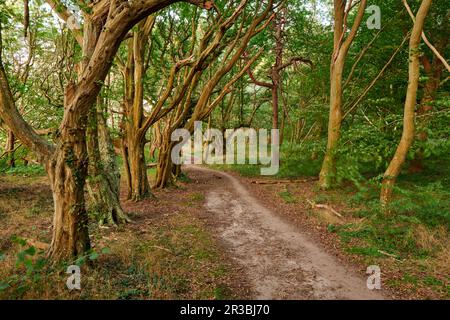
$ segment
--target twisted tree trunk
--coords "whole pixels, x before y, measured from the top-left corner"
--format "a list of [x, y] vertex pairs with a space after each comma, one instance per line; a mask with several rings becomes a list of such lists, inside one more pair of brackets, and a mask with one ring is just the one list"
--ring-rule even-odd
[[[90, 242], [88, 232], [88, 218], [85, 207], [84, 190], [85, 180], [87, 176], [88, 159], [85, 140], [86, 128], [86, 117], [79, 112], [65, 112], [65, 121], [64, 126], [60, 129], [58, 141], [55, 152], [45, 164], [46, 169], [50, 182], [53, 194], [54, 206], [53, 235], [48, 254], [52, 259], [57, 260], [67, 259], [78, 256], [90, 249]], [[71, 104], [72, 95], [74, 87], [69, 87], [66, 93], [65, 105], [67, 106]]]
[[[87, 117], [110, 69], [114, 57], [123, 39], [131, 28], [147, 16], [175, 2], [171, 0], [143, 0], [123, 3], [114, 2], [96, 2], [92, 7], [90, 13], [83, 12], [85, 26], [83, 32], [73, 25], [69, 25], [83, 50], [80, 77], [77, 85], [69, 85], [66, 90], [64, 105], [64, 116], [58, 131], [56, 146], [41, 138], [23, 118], [16, 108], [1, 58], [2, 41], [0, 31], [0, 116], [21, 142], [37, 154], [41, 163], [45, 165], [53, 192], [54, 204], [53, 236], [48, 255], [55, 260], [72, 258], [82, 254], [90, 248], [88, 229], [88, 219], [85, 207], [84, 190], [88, 167], [88, 158], [86, 146], [86, 129]], [[66, 21], [73, 16], [61, 1], [47, 0], [57, 15]], [[195, 0], [185, 0], [189, 2], [207, 9], [211, 9], [209, 1]]]
[[128, 131], [122, 146], [126, 177], [128, 189], [127, 198], [133, 201], [138, 201], [150, 196], [151, 196], [150, 187], [147, 174], [147, 169], [144, 150], [145, 143], [137, 139], [133, 138], [132, 132]]
[[87, 180], [87, 188], [89, 196], [89, 208], [95, 215], [100, 224], [105, 224], [115, 225], [125, 223], [130, 221], [121, 208], [119, 196], [119, 186], [120, 176], [119, 169], [117, 165], [113, 146], [102, 110], [98, 110], [94, 109], [90, 111], [89, 120], [89, 126], [87, 132], [87, 148], [89, 156], [89, 176]]
[[174, 144], [170, 139], [171, 135], [169, 128], [165, 128], [163, 132], [161, 147], [160, 146], [157, 164], [157, 172], [155, 184], [155, 188], [162, 189], [174, 184], [173, 173], [174, 168], [172, 163], [171, 154]]
[[139, 201], [151, 195], [150, 187], [148, 179], [144, 148], [146, 143], [146, 130], [143, 129], [144, 115], [144, 110], [143, 106], [144, 98], [144, 92], [143, 79], [146, 71], [145, 62], [145, 54], [146, 44], [153, 28], [156, 17], [152, 16], [143, 21], [137, 26], [132, 38], [128, 40], [128, 57], [126, 65], [123, 66], [123, 71], [125, 82], [124, 109], [122, 150], [125, 164], [125, 168], [128, 191], [127, 196], [128, 200]]

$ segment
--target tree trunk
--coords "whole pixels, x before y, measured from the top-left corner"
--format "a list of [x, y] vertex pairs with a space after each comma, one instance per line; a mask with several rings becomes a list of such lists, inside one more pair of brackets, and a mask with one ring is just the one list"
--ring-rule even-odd
[[87, 147], [89, 158], [89, 176], [87, 180], [87, 188], [89, 196], [89, 208], [94, 214], [100, 224], [105, 224], [115, 225], [125, 223], [129, 221], [126, 215], [121, 208], [119, 196], [119, 182], [120, 176], [115, 158], [114, 150], [104, 118], [103, 113], [99, 110], [92, 109], [89, 116], [89, 126], [87, 132]]
[[330, 68], [330, 107], [328, 133], [327, 147], [321, 170], [319, 176], [319, 186], [323, 189], [328, 189], [334, 184], [336, 177], [336, 150], [338, 146], [343, 115], [342, 106], [343, 101], [342, 92], [342, 79], [345, 62], [349, 49], [363, 20], [365, 9], [367, 4], [367, 0], [361, 0], [355, 20], [349, 34], [344, 41], [347, 24], [347, 18], [351, 10], [352, 2], [349, 2], [347, 7], [347, 1], [339, 0], [334, 0], [334, 46]]
[[161, 189], [171, 185], [174, 183], [173, 178], [173, 164], [171, 158], [171, 152], [174, 145], [170, 140], [170, 133], [164, 132], [164, 136], [159, 153], [157, 165], [157, 173], [156, 177], [155, 188]]
[[[61, 128], [58, 142], [54, 154], [46, 164], [46, 168], [53, 193], [54, 207], [53, 235], [51, 244], [47, 255], [54, 260], [63, 260], [78, 256], [90, 249], [90, 242], [88, 232], [88, 216], [85, 208], [84, 189], [88, 166], [88, 160], [86, 146], [86, 118], [79, 114], [76, 109], [71, 112], [66, 112], [65, 117], [66, 121], [65, 126]], [[67, 100], [64, 105], [68, 105]], [[66, 92], [66, 101], [68, 97]]]
[[143, 104], [144, 96], [144, 90], [143, 81], [145, 73], [145, 44], [147, 41], [154, 23], [154, 17], [150, 17], [141, 22], [137, 27], [132, 38], [128, 40], [128, 53], [127, 62], [123, 72], [125, 80], [124, 112], [123, 153], [124, 158], [128, 192], [127, 196], [129, 200], [139, 201], [147, 197], [151, 196], [150, 187], [148, 180], [144, 148], [146, 141], [145, 132], [147, 131], [142, 129], [144, 118]]
[[14, 168], [15, 166], [15, 157], [14, 153], [15, 149], [15, 140], [16, 142], [15, 136], [12, 130], [8, 129], [7, 134], [7, 139], [6, 144], [5, 151], [7, 154], [7, 162], [9, 166], [9, 167]]
[[125, 131], [122, 143], [122, 151], [128, 190], [127, 191], [127, 200], [139, 201], [148, 197], [151, 196], [150, 187], [147, 174], [147, 169], [145, 157], [145, 142], [139, 138], [138, 133], [132, 122], [128, 121], [125, 125]]
[[156, 150], [160, 148], [161, 144], [161, 131], [160, 129], [159, 122], [158, 122], [153, 125], [153, 134], [150, 148], [149, 152], [149, 156], [151, 159], [155, 159], [156, 154]]
[[380, 196], [380, 201], [385, 208], [392, 199], [393, 188], [414, 138], [415, 122], [415, 109], [420, 72], [420, 56], [419, 47], [421, 40], [421, 35], [425, 19], [432, 1], [430, 0], [423, 0], [418, 11], [411, 35], [409, 47], [409, 79], [405, 104], [404, 109], [403, 130], [401, 140], [391, 161], [385, 173], [384, 174]]
[[330, 99], [330, 110], [328, 128], [328, 136], [327, 147], [325, 155], [319, 177], [319, 186], [323, 189], [328, 189], [334, 184], [336, 176], [336, 159], [335, 155], [339, 140], [342, 121], [342, 75], [344, 66], [344, 62], [342, 58], [340, 58], [331, 66]]
[[278, 101], [279, 103], [278, 94], [278, 80], [279, 79], [275, 80], [275, 77], [279, 77], [279, 73], [275, 72], [273, 74], [273, 83], [271, 91], [272, 97], [272, 109], [273, 113], [272, 126], [273, 129], [278, 129], [279, 117], [279, 108]]
[[137, 201], [141, 200], [147, 197], [151, 196], [149, 183], [147, 174], [147, 170], [144, 152], [144, 148], [145, 144], [139, 141], [132, 141], [128, 140], [127, 145], [127, 152], [128, 156], [127, 161], [127, 167], [129, 167], [129, 186], [131, 186], [129, 197], [130, 200]]

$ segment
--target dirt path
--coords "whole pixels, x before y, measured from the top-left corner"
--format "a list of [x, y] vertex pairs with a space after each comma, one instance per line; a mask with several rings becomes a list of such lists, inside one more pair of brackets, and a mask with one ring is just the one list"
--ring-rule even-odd
[[231, 251], [233, 258], [245, 271], [256, 295], [255, 299], [383, 299], [383, 295], [379, 292], [368, 290], [366, 286], [366, 279], [341, 264], [331, 255], [318, 246], [296, 228], [284, 221], [275, 213], [261, 205], [236, 178], [226, 173], [195, 166], [189, 166], [189, 171], [200, 174], [205, 180], [217, 179], [213, 187], [208, 189], [206, 193], [206, 218], [213, 221], [212, 225], [217, 229], [217, 235]]

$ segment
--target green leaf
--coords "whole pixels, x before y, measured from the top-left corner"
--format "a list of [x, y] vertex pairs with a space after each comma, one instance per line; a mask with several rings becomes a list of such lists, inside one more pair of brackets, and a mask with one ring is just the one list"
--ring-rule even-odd
[[89, 257], [90, 260], [96, 260], [99, 256], [100, 255], [96, 252], [94, 252], [90, 254]]
[[36, 254], [36, 250], [34, 246], [29, 247], [28, 249], [24, 250], [25, 254], [32, 256], [34, 256]]
[[9, 287], [9, 283], [5, 282], [0, 282], [0, 291], [3, 290], [7, 289]]
[[15, 235], [11, 237], [11, 241], [20, 245], [25, 246], [27, 244], [26, 240]]
[[84, 256], [82, 256], [78, 258], [77, 259], [75, 262], [76, 265], [79, 266], [83, 265], [85, 263], [86, 259]]

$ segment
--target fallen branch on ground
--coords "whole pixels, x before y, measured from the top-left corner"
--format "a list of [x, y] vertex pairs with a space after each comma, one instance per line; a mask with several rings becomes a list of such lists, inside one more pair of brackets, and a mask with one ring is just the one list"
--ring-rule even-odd
[[333, 208], [331, 206], [324, 204], [316, 204], [315, 202], [308, 199], [305, 200], [312, 206], [310, 207], [314, 208], [325, 209], [331, 212], [337, 216], [341, 218], [343, 218], [343, 216]]
[[275, 184], [292, 183], [307, 182], [311, 180], [305, 179], [301, 179], [303, 180], [252, 180], [251, 183], [254, 184]]
[[166, 248], [160, 246], [154, 245], [151, 247], [166, 251], [172, 254], [174, 254], [172, 251]]
[[50, 245], [46, 243], [41, 242], [36, 240], [30, 239], [23, 239], [26, 241], [27, 245], [32, 246], [38, 249], [45, 250], [47, 250]]
[[385, 255], [394, 259], [400, 261], [397, 256], [386, 252], [381, 250], [377, 250], [379, 253]]

